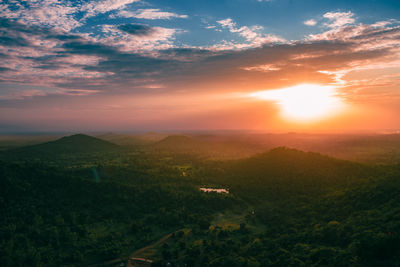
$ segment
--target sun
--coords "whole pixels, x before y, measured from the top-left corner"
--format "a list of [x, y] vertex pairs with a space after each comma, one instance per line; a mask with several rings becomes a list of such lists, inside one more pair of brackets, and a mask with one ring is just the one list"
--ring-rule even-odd
[[250, 94], [250, 96], [260, 99], [272, 101], [276, 102], [280, 107], [282, 116], [287, 119], [299, 122], [310, 122], [320, 120], [334, 115], [343, 110], [345, 105], [341, 98], [337, 96], [336, 88], [333, 86], [325, 86], [314, 84], [301, 84], [296, 86], [273, 90], [258, 91]]

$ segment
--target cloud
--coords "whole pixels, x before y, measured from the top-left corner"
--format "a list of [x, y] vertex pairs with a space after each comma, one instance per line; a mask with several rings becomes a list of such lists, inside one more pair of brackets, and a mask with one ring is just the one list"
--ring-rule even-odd
[[262, 26], [255, 25], [250, 27], [247, 26], [237, 27], [237, 24], [230, 18], [226, 19], [217, 21], [223, 28], [227, 28], [231, 33], [236, 33], [240, 36], [244, 38], [248, 42], [247, 44], [233, 43], [224, 43], [220, 46], [216, 45], [215, 48], [225, 48], [223, 49], [229, 48], [234, 49], [232, 48], [241, 49], [251, 47], [255, 47], [260, 46], [264, 44], [282, 42], [286, 41], [282, 38], [274, 35], [263, 34], [258, 31], [264, 30]]
[[117, 28], [122, 31], [123, 31], [132, 35], [145, 36], [152, 35], [156, 30], [150, 26], [138, 24], [125, 24], [123, 25], [119, 25]]
[[125, 52], [137, 52], [152, 51], [171, 48], [175, 39], [176, 34], [180, 33], [180, 30], [160, 27], [152, 27], [140, 24], [124, 24], [119, 26], [113, 25], [103, 25], [102, 27], [104, 35], [96, 37], [95, 41], [108, 45], [111, 47], [116, 47]]
[[317, 24], [316, 20], [312, 19], [310, 19], [303, 22], [303, 23], [308, 26], [315, 26]]
[[[176, 38], [184, 30], [136, 23], [137, 19], [107, 20], [107, 24], [88, 24], [97, 31], [82, 33], [78, 27], [90, 19], [82, 19], [88, 11], [70, 10], [57, 20], [48, 14], [43, 17], [33, 18], [26, 6], [40, 8], [38, 2], [31, 0], [19, 8], [13, 4], [0, 5], [0, 13], [15, 9], [15, 14], [2, 15], [0, 22], [0, 106], [4, 118], [11, 109], [25, 116], [27, 110], [41, 111], [47, 120], [49, 113], [58, 118], [61, 114], [69, 117], [72, 111], [79, 116], [86, 113], [81, 110], [91, 109], [95, 118], [99, 118], [99, 106], [129, 103], [135, 102], [125, 109], [130, 115], [125, 116], [115, 113], [115, 117], [138, 117], [148, 120], [149, 106], [156, 99], [166, 102], [164, 96], [182, 94], [194, 99], [193, 95], [228, 95], [234, 92], [246, 92], [286, 87], [302, 83], [332, 84], [341, 87], [341, 94], [349, 101], [357, 102], [364, 96], [374, 100], [394, 98], [400, 88], [400, 47], [400, 26], [398, 21], [390, 19], [369, 24], [355, 23], [355, 15], [350, 12], [330, 12], [323, 14], [322, 22], [318, 19], [319, 24], [325, 23], [328, 28], [314, 28], [318, 32], [296, 41], [286, 41], [274, 35], [268, 35], [260, 25], [242, 26], [230, 18], [219, 20], [214, 30], [223, 30], [231, 34], [232, 39], [207, 46], [194, 47], [176, 42]], [[120, 2], [113, 6], [102, 5], [107, 2], [102, 0], [101, 5], [90, 16], [113, 11], [113, 16], [127, 10], [128, 1]], [[56, 15], [58, 6], [67, 8], [70, 2], [54, 1], [43, 2], [43, 6], [50, 7], [49, 12]], [[51, 111], [66, 106], [69, 110], [59, 109], [57, 116]], [[175, 114], [183, 113], [180, 108], [172, 109]], [[66, 30], [74, 30], [77, 34], [71, 34]], [[166, 110], [161, 107], [156, 115]], [[141, 103], [144, 96], [149, 102]], [[34, 14], [47, 11], [41, 10]], [[182, 101], [181, 105], [188, 104]]]
[[[400, 38], [400, 28], [395, 22], [366, 25], [345, 24], [340, 27], [330, 28], [324, 32], [308, 36], [305, 40], [286, 42], [264, 40], [268, 37], [260, 26], [239, 26], [231, 19], [219, 20], [218, 25], [245, 40], [241, 42], [228, 42], [209, 47], [200, 47], [178, 46], [174, 44], [175, 36], [181, 32], [177, 29], [157, 27], [134, 23], [118, 25], [101, 25], [99, 35], [70, 34], [38, 25], [28, 25], [9, 19], [2, 19], [0, 23], [1, 42], [0, 47], [0, 83], [26, 85], [18, 93], [7, 95], [27, 101], [45, 101], [49, 95], [56, 94], [67, 97], [89, 95], [115, 96], [121, 97], [126, 94], [139, 94], [151, 96], [156, 92], [173, 93], [180, 91], [222, 92], [263, 90], [290, 86], [300, 83], [314, 83], [343, 85], [341, 81], [349, 83], [348, 74], [376, 66], [383, 68], [399, 66], [400, 56], [398, 45]], [[38, 91], [28, 91], [30, 86], [49, 88], [53, 89], [42, 94]], [[388, 81], [379, 80], [384, 86], [393, 87]], [[368, 83], [359, 81], [354, 87]]]
[[69, 1], [53, 0], [45, 0], [39, 1], [34, 0], [21, 3], [15, 2], [10, 2], [10, 5], [0, 5], [0, 14], [2, 18], [15, 19], [20, 22], [25, 24], [45, 26], [64, 31], [69, 31], [82, 25], [75, 17], [75, 13], [78, 11], [78, 7], [72, 5]]
[[[0, 30], [4, 35], [8, 37], [7, 42], [0, 43], [0, 55], [5, 55], [0, 63], [0, 68], [3, 68], [5, 73], [0, 76], [0, 82], [36, 85], [43, 85], [48, 86], [60, 81], [72, 79], [77, 77], [91, 79], [102, 76], [102, 73], [84, 70], [85, 67], [98, 62], [99, 58], [92, 57], [88, 54], [78, 59], [70, 56], [66, 57], [60, 53], [60, 47], [66, 42], [71, 42], [81, 40], [81, 37], [76, 35], [62, 34], [48, 28], [43, 28], [35, 26], [29, 26], [10, 20], [4, 19], [0, 19]], [[19, 44], [21, 36], [25, 40], [23, 45]], [[8, 48], [12, 45], [13, 49]]]
[[125, 75], [122, 67], [111, 68], [107, 70], [106, 66], [124, 64], [126, 57], [130, 60], [132, 64], [137, 64], [138, 69], [125, 71], [127, 73], [138, 72], [138, 76], [147, 76], [156, 71], [147, 68], [148, 74], [140, 73], [141, 65], [144, 61], [159, 62], [153, 58], [141, 57], [138, 53], [144, 50], [167, 49], [171, 47], [176, 30], [159, 27], [151, 27], [137, 24], [111, 25], [107, 27], [106, 37], [96, 38], [85, 36], [66, 34], [62, 34], [47, 28], [39, 28], [35, 26], [27, 26], [14, 21], [0, 19], [0, 31], [3, 35], [0, 44], [0, 71], [0, 82], [12, 82], [51, 86], [73, 89], [89, 89], [94, 90], [102, 84], [106, 87], [104, 81], [105, 77], [113, 77], [119, 71], [121, 76]]
[[100, 13], [104, 13], [116, 10], [120, 10], [124, 8], [128, 5], [136, 2], [140, 2], [140, 0], [103, 0], [101, 1], [92, 1], [82, 5], [81, 10], [87, 12], [84, 17], [91, 17], [96, 15]]
[[386, 23], [386, 27], [382, 26], [377, 27], [376, 23], [369, 25], [365, 24], [353, 25], [345, 25], [331, 29], [327, 31], [317, 34], [312, 34], [308, 36], [307, 40], [318, 41], [338, 41], [350, 43], [357, 45], [357, 50], [370, 49], [375, 49], [387, 47], [395, 47], [396, 43], [400, 37], [400, 27], [397, 22], [393, 21], [394, 22]]
[[[384, 57], [389, 54], [390, 48], [382, 49], [371, 49], [364, 51], [353, 51], [364, 38], [386, 40], [397, 37], [396, 28], [390, 30], [386, 29], [364, 31], [362, 35], [352, 37], [351, 41], [336, 43], [336, 40], [322, 42], [317, 40], [284, 45], [260, 46], [251, 50], [231, 51], [215, 51], [204, 49], [172, 49], [168, 44], [164, 45], [157, 40], [167, 40], [174, 34], [174, 30], [135, 24], [112, 25], [106, 29], [111, 32], [109, 36], [100, 40], [66, 35], [62, 37], [56, 35], [52, 32], [36, 32], [19, 24], [7, 24], [7, 31], [16, 31], [28, 33], [28, 39], [41, 38], [46, 41], [56, 37], [57, 44], [45, 53], [36, 56], [24, 57], [17, 56], [23, 53], [11, 54], [4, 68], [15, 69], [20, 65], [24, 65], [24, 69], [15, 70], [13, 75], [8, 74], [1, 78], [24, 82], [38, 82], [63, 88], [89, 90], [89, 89], [112, 88], [117, 84], [124, 88], [128, 86], [140, 86], [148, 81], [152, 84], [177, 84], [185, 81], [200, 82], [208, 81], [212, 83], [228, 75], [233, 82], [238, 78], [245, 80], [268, 80], [272, 83], [276, 82], [285, 77], [295, 77], [300, 73], [310, 73], [304, 76], [331, 79], [329, 74], [317, 71], [337, 71], [347, 68], [353, 64]], [[152, 45], [156, 48], [165, 49], [155, 54], [140, 54], [137, 48], [143, 45]], [[220, 23], [232, 28], [232, 31], [242, 33], [242, 29], [237, 27], [231, 20], [220, 21]], [[274, 71], [274, 77], [266, 74]], [[65, 75], [60, 77], [60, 68]], [[26, 50], [31, 47], [21, 47]], [[247, 37], [251, 40], [255, 37]]]
[[331, 28], [337, 28], [346, 25], [355, 23], [354, 14], [350, 11], [346, 12], [327, 12], [322, 16], [330, 21], [329, 23], [325, 23], [324, 25]]
[[262, 65], [247, 67], [243, 68], [244, 70], [251, 71], [259, 71], [263, 72], [276, 71], [281, 70], [281, 68], [275, 65], [271, 64], [264, 64], [266, 65]]
[[121, 17], [131, 18], [146, 19], [152, 20], [161, 19], [182, 18], [188, 18], [188, 16], [186, 15], [180, 15], [175, 13], [162, 11], [159, 9], [139, 9], [135, 11], [130, 11], [122, 10], [117, 14]]
[[29, 46], [30, 44], [30, 42], [26, 39], [20, 36], [7, 36], [3, 34], [5, 33], [0, 32], [0, 45], [5, 46], [11, 47], [16, 46]]
[[[117, 10], [122, 10], [128, 5], [136, 2], [140, 2], [140, 0], [114, 0], [90, 1], [82, 4], [78, 4], [73, 2], [60, 0], [31, 0], [29, 1], [10, 1], [9, 4], [0, 4], [0, 13], [1, 17], [15, 20], [22, 23], [30, 25], [36, 25], [50, 27], [57, 30], [68, 32], [84, 25], [85, 19], [91, 17], [104, 13]], [[84, 13], [82, 18], [80, 13]]]

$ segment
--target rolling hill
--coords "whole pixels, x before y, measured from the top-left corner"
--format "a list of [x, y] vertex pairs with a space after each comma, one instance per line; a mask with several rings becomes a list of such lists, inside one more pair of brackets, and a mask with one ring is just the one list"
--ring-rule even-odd
[[104, 134], [96, 136], [98, 138], [107, 141], [111, 142], [120, 146], [126, 146], [137, 147], [150, 145], [155, 143], [165, 138], [165, 135], [161, 134], [152, 133], [136, 134], [124, 134], [106, 133], [108, 134]]
[[77, 134], [69, 136], [63, 137], [57, 140], [35, 145], [18, 148], [7, 152], [8, 155], [23, 156], [25, 157], [30, 156], [34, 156], [41, 157], [63, 155], [67, 154], [71, 154], [91, 153], [113, 151], [118, 150], [120, 147], [117, 145], [110, 142], [106, 141], [90, 136], [82, 134]]
[[235, 173], [249, 177], [279, 177], [279, 179], [286, 177], [289, 179], [295, 180], [301, 177], [301, 180], [304, 181], [304, 176], [318, 179], [319, 181], [341, 177], [352, 176], [359, 176], [360, 173], [364, 174], [371, 173], [371, 168], [361, 164], [334, 158], [314, 152], [306, 152], [295, 149], [283, 147], [279, 147], [263, 153], [244, 159], [239, 160], [234, 163], [231, 170]]
[[206, 145], [206, 142], [199, 141], [187, 136], [183, 135], [170, 135], [159, 141], [152, 146], [156, 149], [164, 150], [179, 151], [192, 150], [200, 147]]
[[373, 176], [378, 176], [381, 174], [379, 169], [372, 166], [365, 165], [344, 160], [340, 160], [316, 153], [308, 152], [283, 147], [279, 147], [263, 153], [247, 158], [225, 162], [222, 171], [215, 169], [208, 174], [210, 183], [216, 181], [229, 187], [233, 193], [247, 199], [251, 198], [257, 202], [269, 197], [278, 198], [282, 198], [283, 195], [297, 195], [326, 194], [333, 191], [364, 183], [367, 178]]

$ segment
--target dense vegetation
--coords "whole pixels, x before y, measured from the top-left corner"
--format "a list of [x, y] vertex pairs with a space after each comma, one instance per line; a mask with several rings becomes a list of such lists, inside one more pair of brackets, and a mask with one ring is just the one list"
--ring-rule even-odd
[[161, 263], [174, 259], [175, 263], [189, 262], [203, 266], [398, 266], [400, 262], [400, 224], [399, 167], [371, 167], [330, 158], [317, 154], [282, 148], [278, 148], [255, 157], [225, 164], [223, 169], [219, 173], [220, 178], [214, 177], [209, 181], [221, 181], [228, 186], [235, 197], [245, 200], [252, 209], [232, 227], [225, 228], [220, 226], [212, 227], [203, 231], [191, 232], [176, 237], [167, 245], [162, 248], [160, 256], [165, 258]]
[[[232, 160], [210, 160], [210, 155], [220, 155], [226, 152], [227, 142], [213, 148], [217, 151], [202, 153], [199, 143], [181, 136], [172, 137], [144, 146], [133, 145], [121, 146], [83, 135], [74, 135], [53, 142], [5, 151], [0, 156], [0, 266], [73, 266], [100, 263], [119, 258], [125, 259], [136, 250], [153, 243], [169, 233], [173, 233], [171, 237], [157, 245], [144, 256], [153, 260], [153, 266], [188, 264], [186, 266], [400, 266], [400, 165], [365, 165], [286, 148], [278, 148], [250, 157]], [[199, 187], [227, 188], [230, 194], [200, 192]]]

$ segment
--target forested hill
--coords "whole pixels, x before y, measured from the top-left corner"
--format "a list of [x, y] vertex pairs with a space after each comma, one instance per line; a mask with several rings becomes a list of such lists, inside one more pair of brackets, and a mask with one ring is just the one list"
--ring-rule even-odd
[[7, 154], [14, 157], [27, 157], [31, 156], [38, 157], [54, 156], [68, 154], [73, 155], [83, 153], [89, 153], [108, 152], [115, 151], [121, 148], [117, 145], [112, 143], [101, 139], [86, 135], [82, 134], [77, 134], [69, 136], [63, 137], [57, 140], [35, 145], [23, 147], [8, 151]]
[[194, 155], [205, 158], [222, 160], [243, 158], [265, 150], [262, 146], [259, 146], [252, 143], [247, 143], [235, 140], [214, 138], [207, 138], [207, 136], [170, 135], [150, 146], [150, 150], [164, 153]]
[[200, 148], [205, 145], [207, 143], [184, 135], [171, 135], [155, 143], [153, 146], [156, 149], [170, 150], [173, 151], [180, 150], [178, 151], [196, 149]]
[[231, 192], [237, 196], [252, 202], [260, 203], [274, 199], [281, 199], [289, 196], [297, 198], [301, 195], [312, 196], [322, 196], [338, 190], [344, 190], [368, 183], [378, 177], [384, 177], [388, 172], [394, 168], [390, 166], [381, 167], [373, 166], [337, 159], [317, 153], [305, 152], [299, 150], [283, 147], [279, 147], [263, 153], [244, 159], [226, 161], [219, 164], [215, 164], [210, 166], [207, 173], [202, 173], [202, 178], [206, 180], [209, 184], [218, 183], [229, 187]]
[[283, 147], [278, 147], [267, 152], [256, 155], [249, 158], [237, 160], [231, 163], [227, 169], [235, 176], [247, 177], [247, 182], [253, 178], [261, 179], [265, 182], [268, 180], [274, 180], [299, 181], [303, 183], [309, 181], [316, 183], [335, 183], [342, 182], [351, 177], [361, 177], [370, 176], [376, 172], [376, 169], [365, 165], [344, 160], [337, 159], [317, 153], [309, 152], [304, 152], [299, 150]]
[[[172, 254], [177, 253], [181, 256], [176, 262], [183, 259], [195, 262], [206, 262], [213, 266], [369, 266], [400, 266], [400, 222], [399, 218], [400, 204], [400, 168], [396, 166], [370, 166], [332, 158], [315, 153], [309, 153], [281, 147], [249, 158], [212, 165], [208, 172], [201, 174], [210, 177], [206, 180], [211, 184], [220, 184], [229, 190], [232, 195], [248, 203], [251, 208], [241, 221], [237, 220], [237, 230], [226, 230], [223, 225], [193, 238], [189, 235], [170, 243], [166, 250]], [[182, 251], [180, 242], [186, 242], [186, 249]], [[194, 247], [197, 253], [192, 253]]]

